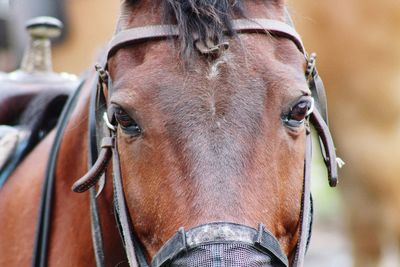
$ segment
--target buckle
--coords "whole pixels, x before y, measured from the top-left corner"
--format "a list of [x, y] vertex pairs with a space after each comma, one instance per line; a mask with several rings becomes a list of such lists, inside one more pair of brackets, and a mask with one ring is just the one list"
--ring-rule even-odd
[[307, 60], [307, 66], [306, 71], [305, 73], [307, 78], [313, 77], [312, 76], [315, 70], [316, 65], [316, 61], [317, 55], [314, 51], [313, 53], [311, 53]]

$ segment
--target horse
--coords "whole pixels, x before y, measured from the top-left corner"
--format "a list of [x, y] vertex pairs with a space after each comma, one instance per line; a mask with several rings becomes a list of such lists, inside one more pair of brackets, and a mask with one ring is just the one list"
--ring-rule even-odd
[[328, 169], [330, 186], [337, 184], [336, 154], [326, 121], [323, 85], [316, 70], [314, 57], [307, 57], [301, 39], [293, 27], [283, 1], [191, 1], [169, 1], [127, 0], [121, 3], [121, 12], [113, 39], [96, 69], [90, 72], [67, 102], [57, 126], [20, 164], [0, 192], [0, 265], [9, 266], [122, 266], [196, 266], [302, 266], [310, 235], [312, 207], [309, 185], [311, 157], [311, 123], [319, 134]]

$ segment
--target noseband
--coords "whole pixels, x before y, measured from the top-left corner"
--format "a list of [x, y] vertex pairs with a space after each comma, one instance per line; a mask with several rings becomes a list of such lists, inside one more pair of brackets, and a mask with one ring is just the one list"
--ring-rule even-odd
[[[126, 46], [152, 39], [164, 39], [168, 37], [176, 37], [179, 33], [177, 26], [173, 25], [155, 25], [129, 29], [120, 32], [113, 37], [110, 43], [105, 62], [102, 66], [97, 66], [98, 76], [98, 82], [93, 89], [91, 99], [89, 117], [89, 148], [90, 170], [81, 178], [75, 182], [72, 188], [74, 192], [84, 192], [90, 189], [92, 228], [92, 236], [97, 266], [104, 266], [104, 256], [101, 229], [99, 221], [99, 214], [97, 210], [95, 186], [99, 182], [99, 194], [104, 186], [106, 169], [112, 159], [113, 171], [114, 205], [116, 212], [116, 220], [118, 224], [130, 266], [148, 267], [143, 250], [133, 231], [124, 196], [116, 134], [116, 125], [109, 123], [114, 121], [111, 115], [106, 113], [107, 99], [112, 93], [112, 82], [107, 72], [107, 60], [119, 49]], [[221, 244], [238, 244], [246, 249], [268, 255], [270, 262], [268, 266], [289, 266], [289, 263], [276, 238], [261, 223], [257, 229], [246, 226], [224, 222], [203, 225], [187, 230], [181, 228], [170, 240], [166, 242], [153, 259], [151, 265], [153, 267], [169, 266], [173, 261], [198, 248], [206, 245]], [[316, 130], [320, 138], [320, 142], [328, 172], [329, 183], [333, 188], [337, 183], [337, 161], [334, 144], [326, 122], [327, 118], [325, 95], [323, 84], [315, 67], [315, 57], [307, 57], [301, 38], [291, 25], [280, 21], [264, 19], [239, 19], [232, 22], [233, 28], [237, 33], [258, 33], [287, 38], [293, 41], [299, 50], [308, 60], [308, 67], [306, 73], [312, 95], [316, 102], [316, 107], [310, 115], [309, 120]], [[290, 266], [302, 267], [311, 231], [312, 209], [310, 186], [311, 154], [311, 138], [310, 129], [306, 130], [306, 141], [303, 188], [300, 220], [301, 224], [300, 235], [293, 260]], [[200, 52], [215, 51], [221, 47], [228, 48], [226, 43], [214, 46], [207, 44], [196, 45]], [[36, 248], [40, 242], [46, 242], [46, 238], [36, 238]], [[101, 136], [100, 153], [98, 149], [96, 136]], [[42, 262], [46, 261], [45, 256]]]

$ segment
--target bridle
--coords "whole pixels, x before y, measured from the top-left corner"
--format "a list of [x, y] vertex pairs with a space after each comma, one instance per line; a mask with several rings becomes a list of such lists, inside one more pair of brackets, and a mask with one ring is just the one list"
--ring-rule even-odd
[[[123, 189], [116, 133], [113, 116], [106, 111], [108, 98], [113, 92], [112, 81], [107, 72], [107, 60], [119, 49], [126, 46], [152, 39], [162, 39], [178, 36], [179, 32], [175, 25], [155, 25], [124, 30], [116, 34], [111, 40], [105, 62], [101, 65], [96, 67], [98, 82], [93, 86], [89, 114], [89, 162], [90, 170], [72, 186], [74, 192], [84, 192], [90, 189], [90, 205], [92, 225], [92, 236], [97, 266], [104, 266], [104, 253], [99, 214], [97, 209], [95, 184], [99, 184], [99, 194], [104, 186], [106, 169], [111, 159], [113, 167], [114, 205], [117, 222], [130, 266], [137, 266], [144, 267], [148, 266], [142, 247], [132, 231], [132, 226], [126, 205]], [[276, 266], [289, 266], [288, 260], [275, 237], [261, 224], [255, 229], [247, 226], [222, 222], [198, 226], [187, 231], [182, 228], [168, 241], [164, 245], [153, 259], [151, 267], [169, 266], [173, 259], [192, 248], [207, 242], [219, 241], [240, 242], [254, 246], [258, 250], [263, 251], [271, 255]], [[280, 21], [264, 19], [243, 19], [233, 20], [232, 27], [238, 33], [258, 33], [287, 38], [293, 41], [299, 50], [308, 59], [308, 66], [306, 74], [313, 97], [316, 101], [316, 107], [310, 115], [309, 120], [318, 133], [328, 173], [329, 183], [333, 188], [337, 183], [337, 161], [334, 144], [326, 122], [327, 118], [325, 94], [324, 88], [315, 66], [315, 56], [307, 57], [301, 38], [292, 26], [289, 19], [289, 24]], [[300, 220], [301, 224], [299, 239], [291, 266], [303, 266], [305, 256], [311, 232], [312, 214], [312, 205], [310, 189], [311, 151], [311, 134], [308, 128], [306, 134], [306, 142], [302, 199]], [[36, 235], [33, 266], [46, 266], [48, 230], [50, 219], [49, 215], [43, 215], [52, 196], [46, 196], [51, 189], [44, 188], [39, 224]], [[48, 171], [46, 181], [53, 179], [56, 160], [57, 147], [52, 149], [51, 163], [48, 167], [54, 171]], [[69, 112], [67, 110], [61, 121], [67, 121]], [[66, 107], [72, 109], [74, 100]], [[204, 231], [211, 233], [204, 239]], [[211, 52], [219, 47], [208, 47]], [[59, 130], [57, 136], [61, 136], [63, 130]]]

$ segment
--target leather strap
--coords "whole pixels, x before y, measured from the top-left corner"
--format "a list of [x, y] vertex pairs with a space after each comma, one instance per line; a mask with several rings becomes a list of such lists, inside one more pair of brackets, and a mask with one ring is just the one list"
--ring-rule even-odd
[[[295, 267], [304, 267], [304, 260], [309, 241], [311, 235], [312, 217], [312, 210], [311, 181], [312, 148], [311, 134], [308, 129], [306, 136], [306, 148], [305, 157], [304, 178], [302, 198], [301, 219], [301, 223], [299, 243], [297, 245], [295, 256], [292, 265]], [[338, 179], [336, 156], [333, 140], [328, 127], [317, 109], [314, 109], [313, 113], [310, 116], [310, 122], [315, 128], [323, 146], [325, 153], [323, 153], [328, 172], [329, 183], [331, 187], [335, 187], [337, 185]]]
[[312, 72], [310, 73], [310, 77], [308, 83], [309, 83], [309, 87], [312, 93], [312, 95], [315, 101], [316, 107], [321, 116], [326, 123], [327, 125], [328, 123], [328, 118], [327, 103], [325, 89], [322, 79], [321, 79], [315, 66], [314, 65]]
[[302, 41], [300, 36], [293, 27], [284, 22], [279, 21], [275, 20], [263, 19], [237, 19], [232, 22], [233, 29], [240, 33], [269, 33], [274, 36], [283, 37], [290, 39], [294, 42], [301, 53], [305, 54], [305, 49]]
[[97, 188], [93, 187], [89, 189], [90, 206], [91, 224], [91, 229], [92, 241], [95, 258], [96, 263], [96, 267], [101, 267], [105, 266], [105, 261], [103, 241], [102, 230], [100, 218], [98, 209], [98, 205], [96, 199], [96, 189]]
[[97, 159], [94, 164], [87, 173], [73, 184], [72, 189], [74, 192], [81, 193], [85, 192], [95, 185], [98, 181], [102, 175], [104, 173], [109, 161], [111, 158], [111, 151], [110, 149], [113, 145], [113, 140], [109, 137], [103, 137], [102, 141], [100, 153]]
[[131, 267], [150, 267], [147, 263], [145, 255], [143, 250], [132, 229], [132, 225], [126, 204], [123, 188], [122, 179], [120, 169], [120, 164], [117, 141], [115, 134], [115, 132], [112, 132], [112, 136], [114, 143], [112, 150], [113, 174], [114, 196], [114, 207], [115, 211], [116, 219], [120, 232], [125, 248], [126, 253], [128, 260]]
[[[179, 35], [179, 31], [177, 25], [152, 25], [150, 26], [138, 27], [120, 31], [110, 41], [108, 48], [107, 58], [111, 57], [117, 50], [124, 46], [133, 44], [138, 42], [142, 42], [151, 39], [153, 40], [159, 38], [175, 37]], [[237, 19], [232, 21], [232, 28], [238, 33], [268, 33], [272, 35], [291, 39], [302, 53], [305, 54], [305, 50], [299, 34], [289, 25], [283, 22], [274, 20], [264, 19]]]
[[130, 266], [133, 267], [139, 266], [136, 257], [135, 249], [131, 235], [131, 228], [129, 222], [129, 216], [127, 210], [126, 204], [123, 191], [123, 187], [121, 179], [120, 164], [119, 156], [116, 141], [114, 133], [112, 138], [113, 142], [113, 155], [112, 159], [113, 167], [114, 200], [114, 205], [118, 221], [121, 227], [121, 232], [126, 253]]
[[[305, 156], [304, 165], [303, 186], [301, 206], [300, 221], [300, 235], [296, 249], [294, 259], [292, 263], [292, 267], [303, 267], [306, 253], [309, 243], [311, 237], [311, 233], [313, 216], [312, 202], [311, 189], [311, 175], [312, 153], [312, 141], [311, 136], [310, 129], [306, 129], [306, 137]], [[294, 24], [290, 14], [285, 6], [285, 14], [286, 22], [294, 29]], [[315, 63], [315, 59], [313, 62], [309, 62], [308, 67], [312, 67], [312, 70], [316, 70]], [[314, 97], [313, 86], [310, 83], [314, 81], [309, 81], [309, 86], [311, 91]], [[318, 103], [319, 99], [314, 98], [314, 102]], [[310, 75], [306, 72], [306, 76], [310, 77]], [[306, 54], [304, 48], [303, 49], [303, 53]]]
[[336, 151], [333, 139], [330, 133], [329, 128], [316, 108], [310, 117], [310, 121], [314, 126], [320, 138], [321, 142], [323, 146], [323, 154], [328, 173], [329, 185], [334, 188], [338, 182], [338, 173], [337, 162]]
[[311, 174], [312, 152], [312, 143], [311, 134], [308, 128], [307, 130], [306, 137], [305, 157], [304, 170], [303, 187], [300, 220], [301, 225], [300, 230], [300, 235], [295, 254], [294, 259], [292, 263], [293, 267], [303, 267], [310, 234], [311, 230], [312, 213], [311, 200]]
[[[90, 202], [91, 231], [92, 240], [94, 255], [95, 255], [96, 267], [105, 267], [105, 261], [103, 241], [101, 221], [100, 216], [96, 199], [96, 186], [90, 188], [89, 196]], [[96, 113], [98, 105], [97, 106], [98, 92], [98, 83], [95, 83], [92, 88], [90, 99], [88, 126], [88, 168], [92, 168], [96, 164], [98, 157], [98, 151], [96, 133], [97, 118]], [[96, 77], [95, 81], [100, 79]]]
[[45, 175], [41, 196], [38, 218], [36, 227], [32, 263], [32, 267], [47, 267], [47, 260], [49, 233], [51, 225], [51, 217], [55, 175], [58, 151], [61, 144], [62, 138], [71, 114], [75, 106], [78, 97], [84, 83], [85, 79], [82, 79], [81, 83], [74, 93], [69, 98], [64, 108], [57, 124], [55, 138], [50, 153]]
[[[91, 101], [89, 111], [89, 162], [89, 171], [72, 186], [73, 192], [83, 193], [90, 189], [90, 210], [92, 226], [92, 238], [97, 267], [104, 266], [104, 254], [102, 233], [99, 215], [97, 208], [95, 189], [96, 182], [99, 186], [98, 195], [104, 186], [105, 180], [105, 172], [114, 149], [114, 138], [112, 138], [111, 133], [103, 119], [108, 120], [107, 116], [104, 117], [107, 106], [106, 95], [112, 92], [112, 81], [108, 78], [108, 74], [102, 69], [96, 66], [99, 78], [99, 83], [92, 90]], [[130, 233], [130, 237], [133, 243], [134, 250], [140, 267], [148, 267], [142, 247], [133, 232], [131, 233], [131, 224], [129, 216], [125, 216], [125, 220], [119, 216], [120, 210], [118, 207], [126, 206], [125, 202], [120, 202], [124, 199], [123, 190], [118, 188], [120, 184], [122, 187], [122, 182], [116, 183], [114, 180], [114, 206], [117, 224], [120, 231], [121, 237], [125, 245], [126, 233]], [[121, 177], [116, 177], [117, 180], [122, 181]], [[100, 153], [98, 156], [97, 149], [100, 148]], [[106, 136], [101, 139], [96, 137]], [[99, 146], [95, 145], [100, 142]], [[95, 161], [90, 160], [95, 158]]]

